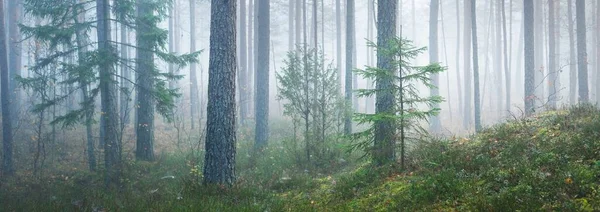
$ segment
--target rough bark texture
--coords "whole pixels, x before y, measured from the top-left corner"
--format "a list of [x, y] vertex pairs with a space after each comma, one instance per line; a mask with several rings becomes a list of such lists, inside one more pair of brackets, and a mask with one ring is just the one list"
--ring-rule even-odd
[[154, 151], [153, 147], [154, 141], [154, 104], [152, 92], [154, 84], [154, 63], [153, 52], [155, 45], [151, 36], [152, 25], [152, 21], [147, 18], [149, 14], [153, 13], [147, 1], [137, 1], [136, 6], [137, 18], [136, 23], [137, 27], [136, 34], [137, 50], [136, 66], [137, 78], [136, 80], [138, 88], [136, 89], [137, 93], [137, 114], [136, 133], [137, 137], [136, 144], [136, 158], [139, 160], [150, 161], [154, 160]]
[[354, 8], [355, 10], [354, 0], [347, 0], [346, 3], [346, 51], [345, 84], [345, 96], [346, 106], [348, 111], [345, 116], [344, 129], [345, 134], [348, 135], [352, 132], [352, 111], [357, 108], [352, 108], [352, 92], [354, 87], [352, 78], [354, 66], [353, 57], [354, 48], [355, 24], [355, 19]]
[[270, 0], [260, 0], [256, 6], [258, 7], [257, 26], [257, 34], [258, 38], [257, 47], [258, 52], [257, 57], [256, 79], [255, 77], [256, 87], [255, 114], [256, 119], [255, 146], [257, 148], [263, 148], [267, 144], [269, 132], [268, 120], [269, 112], [269, 75], [270, 25]]
[[[439, 4], [439, 0], [431, 0], [430, 5], [429, 33], [429, 44], [428, 48], [429, 52], [429, 63], [439, 63], [438, 48], [438, 24]], [[439, 96], [439, 74], [432, 74], [431, 78], [432, 84], [436, 87], [430, 88], [430, 96]], [[438, 116], [433, 116], [430, 120], [430, 132], [437, 133], [441, 132], [441, 125], [440, 120]], [[433, 108], [439, 108], [439, 104], [435, 103], [437, 104], [432, 105]]]
[[555, 11], [554, 4], [555, 4], [554, 0], [549, 0], [548, 3], [549, 7], [548, 18], [548, 28], [549, 32], [548, 49], [548, 76], [549, 74], [548, 81], [548, 103], [550, 108], [556, 108], [557, 104], [557, 85], [558, 75], [556, 67], [556, 38], [555, 15], [554, 17]]
[[474, 108], [475, 118], [474, 116], [475, 129], [478, 133], [482, 128], [481, 123], [481, 110], [480, 97], [479, 78], [478, 55], [477, 31], [476, 12], [476, 5], [474, 1], [470, 8], [471, 14], [472, 41], [473, 55], [473, 67], [474, 89]]
[[586, 103], [589, 101], [588, 78], [587, 54], [586, 45], [586, 31], [585, 8], [585, 0], [576, 0], [576, 11], [577, 37], [577, 50], [578, 78], [578, 85], [579, 97], [578, 101], [582, 103]]
[[[193, 129], [195, 128], [195, 124], [198, 118], [198, 112], [199, 108], [198, 99], [198, 84], [196, 72], [196, 63], [191, 63], [190, 66], [190, 112], [191, 128]], [[195, 16], [196, 10], [195, 11], [196, 1], [194, 0], [190, 0], [190, 35], [191, 33], [190, 40], [190, 52], [195, 52], [196, 50], [196, 18]]]
[[[5, 44], [7, 43], [5, 21], [4, 15], [0, 15], [0, 74], [1, 94], [2, 116], [2, 127], [3, 131], [2, 136], [3, 140], [3, 156], [2, 175], [14, 175], [13, 158], [13, 139], [11, 121], [11, 107], [9, 107], [10, 102], [9, 89], [9, 73], [7, 45]], [[0, 11], [4, 11], [4, 2], [0, 0]]]
[[464, 72], [464, 93], [463, 124], [463, 128], [467, 129], [471, 126], [472, 116], [472, 90], [471, 59], [471, 16], [470, 7], [472, 0], [464, 0], [464, 30], [463, 35], [464, 37], [463, 42], [464, 58], [463, 56]]
[[[375, 163], [381, 165], [395, 161], [395, 154], [396, 128], [395, 120], [385, 119], [375, 121], [374, 157]], [[378, 9], [377, 24], [377, 45], [381, 48], [386, 48], [389, 44], [396, 34], [396, 14], [397, 0], [380, 0], [377, 5]], [[394, 86], [394, 78], [378, 76], [377, 80], [376, 91], [376, 113], [381, 114], [396, 114], [395, 97], [392, 87]], [[396, 76], [396, 67], [393, 63], [394, 57], [386, 54], [381, 51], [377, 51], [377, 68], [390, 72], [388, 76]]]
[[576, 53], [575, 34], [573, 15], [573, 4], [572, 0], [568, 0], [567, 5], [568, 3], [568, 15], [567, 13], [569, 36], [569, 101], [572, 105], [577, 103], [577, 72]]
[[205, 150], [206, 150], [204, 167], [203, 172], [203, 184], [209, 184], [231, 185], [235, 182], [236, 124], [235, 88], [236, 62], [236, 43], [235, 39], [236, 7], [236, 0], [211, 0], [211, 7], [209, 74], [207, 117], [207, 126]]
[[535, 69], [534, 28], [534, 19], [533, 0], [524, 0], [524, 9], [523, 13], [524, 27], [524, 74], [524, 99], [525, 111], [526, 115], [531, 115], [534, 111], [534, 105], [535, 97], [534, 92]]
[[102, 119], [105, 123], [100, 127], [104, 128], [104, 160], [106, 175], [105, 181], [106, 185], [118, 183], [120, 173], [121, 157], [121, 145], [118, 141], [117, 132], [118, 123], [117, 100], [117, 87], [112, 78], [115, 74], [114, 63], [115, 54], [110, 42], [110, 9], [108, 0], [96, 0], [96, 12], [98, 24], [97, 28], [98, 48], [99, 52], [105, 59], [99, 68], [100, 82], [101, 105]]

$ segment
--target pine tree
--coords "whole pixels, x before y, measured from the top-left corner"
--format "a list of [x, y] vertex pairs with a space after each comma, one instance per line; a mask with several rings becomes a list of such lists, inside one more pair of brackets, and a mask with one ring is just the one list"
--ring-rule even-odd
[[236, 0], [211, 0], [210, 50], [208, 96], [207, 121], [206, 143], [205, 148], [206, 152], [203, 173], [203, 184], [209, 184], [232, 185], [235, 180], [236, 126], [235, 87], [236, 63], [236, 43], [235, 39], [236, 7]]

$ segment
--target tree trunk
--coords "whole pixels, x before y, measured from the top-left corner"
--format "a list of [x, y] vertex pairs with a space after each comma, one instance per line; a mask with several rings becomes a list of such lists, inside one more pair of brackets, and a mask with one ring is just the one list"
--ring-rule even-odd
[[[106, 175], [105, 182], [107, 186], [111, 184], [115, 184], [119, 182], [121, 159], [121, 146], [117, 138], [118, 115], [117, 112], [117, 89], [113, 77], [115, 73], [114, 65], [115, 61], [107, 60], [100, 66], [99, 72], [100, 78], [101, 110], [102, 114], [101, 119], [105, 121], [102, 127], [104, 130], [104, 160]], [[99, 54], [106, 58], [113, 58], [114, 51], [110, 43], [110, 9], [108, 0], [96, 0], [96, 13], [98, 22], [97, 30], [98, 48]]]
[[247, 69], [247, 84], [248, 86], [247, 91], [249, 95], [247, 96], [248, 102], [248, 114], [252, 114], [252, 111], [255, 110], [254, 105], [255, 89], [254, 83], [255, 61], [255, 48], [256, 50], [255, 41], [255, 26], [256, 22], [255, 17], [255, 4], [254, 4], [256, 0], [249, 0], [248, 13], [248, 31], [247, 38], [248, 36], [247, 42], [248, 46]]
[[[439, 0], [430, 0], [430, 8], [429, 31], [429, 63], [439, 63], [438, 50], [438, 24], [439, 4]], [[430, 96], [439, 96], [439, 74], [432, 74], [431, 79], [433, 86], [430, 90]], [[438, 116], [433, 116], [430, 120], [430, 124], [429, 128], [430, 132], [435, 133], [439, 133], [441, 130], [441, 123]], [[435, 103], [437, 104], [432, 105], [433, 108], [439, 108], [439, 104]]]
[[[88, 161], [88, 166], [91, 172], [96, 170], [95, 145], [92, 126], [93, 122], [93, 114], [95, 110], [94, 108], [93, 99], [90, 98], [89, 90], [89, 86], [90, 82], [82, 79], [79, 82], [82, 92], [83, 99], [85, 111], [86, 140]], [[84, 30], [78, 30], [76, 33], [76, 41], [78, 49], [78, 60], [80, 64], [84, 62], [84, 56], [87, 51], [88, 44], [84, 34]], [[74, 11], [74, 20], [77, 24], [82, 23], [85, 19], [85, 15], [86, 13], [83, 8], [76, 8]], [[84, 0], [73, 0], [74, 5]], [[39, 130], [41, 133], [41, 125]], [[43, 117], [43, 114], [40, 116]]]
[[[0, 70], [2, 117], [2, 126], [3, 132], [2, 136], [3, 140], [3, 167], [2, 165], [3, 175], [9, 176], [14, 174], [13, 159], [13, 137], [11, 119], [11, 107], [9, 107], [10, 102], [9, 81], [9, 74], [8, 55], [6, 43], [7, 43], [5, 21], [3, 13], [0, 17]], [[4, 11], [4, 1], [0, 1], [0, 11]]]
[[154, 57], [153, 52], [155, 48], [154, 40], [148, 38], [147, 34], [151, 33], [153, 21], [148, 19], [146, 15], [154, 13], [147, 1], [136, 1], [136, 8], [137, 15], [136, 24], [137, 28], [136, 32], [137, 52], [136, 67], [137, 77], [136, 81], [138, 86], [136, 95], [138, 108], [137, 112], [136, 135], [137, 133], [136, 148], [136, 159], [146, 161], [154, 161], [154, 105], [153, 96], [151, 92], [153, 90], [155, 74], [154, 65]]
[[585, 0], [576, 0], [576, 9], [577, 33], [577, 46], [578, 68], [578, 79], [579, 103], [585, 103], [589, 102], [588, 77], [587, 57], [586, 42], [587, 42], [586, 35], [585, 5]]
[[495, 87], [495, 91], [493, 96], [495, 97], [495, 104], [497, 108], [496, 114], [501, 115], [505, 109], [503, 104], [504, 98], [502, 98], [504, 94], [503, 89], [504, 76], [503, 75], [505, 71], [502, 68], [504, 59], [502, 55], [503, 51], [502, 36], [502, 1], [496, 1], [495, 18], [494, 22], [496, 27], [495, 30], [495, 42], [494, 46], [495, 50], [494, 55], [495, 56], [494, 63], [494, 72], [496, 76], [494, 81]]
[[459, 117], [463, 117], [464, 119], [464, 111], [460, 111], [464, 109], [464, 107], [463, 94], [461, 81], [460, 66], [460, 33], [460, 6], [459, 1], [456, 1], [456, 19], [457, 23], [456, 32], [456, 50], [455, 54], [456, 58], [456, 79], [458, 91], [458, 111]]
[[[595, 46], [596, 54], [596, 82], [600, 82], [600, 3], [596, 2], [596, 24], [595, 28], [596, 32], [595, 34], [596, 38]], [[600, 104], [600, 86], [596, 84], [596, 88], [597, 104]]]
[[[247, 50], [246, 17], [246, 0], [240, 0], [240, 5], [239, 10], [240, 14], [239, 41], [240, 45], [238, 51], [240, 52], [239, 57], [240, 55], [239, 62], [238, 62], [240, 70], [239, 69], [238, 79], [240, 106], [240, 127], [245, 125], [248, 112], [248, 90], [247, 81], [248, 77], [247, 72], [247, 57], [246, 59], [248, 48]], [[292, 48], [293, 42], [293, 33], [290, 32], [290, 36], [289, 40], [290, 44], [290, 48]], [[293, 29], [292, 25], [290, 23], [290, 29]]]
[[14, 127], [19, 119], [19, 112], [20, 108], [21, 100], [20, 90], [18, 84], [15, 79], [16, 76], [21, 75], [22, 64], [21, 63], [21, 55], [22, 51], [21, 42], [21, 35], [20, 30], [18, 25], [21, 20], [22, 0], [8, 0], [8, 10], [9, 14], [8, 16], [9, 44], [9, 86], [11, 98], [10, 105], [12, 113], [11, 122]]
[[575, 37], [574, 33], [575, 33], [572, 7], [573, 7], [572, 0], [568, 0], [568, 15], [569, 39], [569, 95], [569, 99], [571, 104], [576, 104], [578, 100], [577, 99], [577, 83], [576, 50]]
[[501, 4], [502, 16], [502, 25], [503, 37], [504, 41], [503, 42], [504, 66], [505, 86], [506, 99], [505, 100], [505, 110], [509, 112], [510, 112], [511, 102], [511, 71], [509, 56], [508, 54], [509, 50], [508, 51], [509, 36], [507, 33], [506, 15], [505, 4], [505, 0], [502, 0]]
[[555, 109], [557, 105], [557, 93], [556, 84], [558, 79], [558, 75], [556, 67], [556, 39], [555, 16], [554, 0], [548, 0], [549, 9], [548, 16], [548, 22], [549, 46], [548, 59], [549, 57], [548, 72], [549, 77], [548, 80], [548, 103], [550, 108]]
[[525, 111], [526, 115], [531, 115], [534, 111], [534, 106], [535, 96], [534, 92], [535, 86], [535, 74], [536, 70], [535, 66], [534, 27], [534, 17], [533, 0], [524, 0], [524, 9], [523, 13], [524, 27], [524, 61], [525, 65], [524, 70], [525, 74], [524, 87], [524, 99]]
[[[375, 121], [374, 158], [376, 164], [381, 165], [395, 161], [395, 137], [397, 126], [396, 128], [395, 120], [385, 119]], [[377, 24], [377, 44], [379, 48], [387, 48], [389, 44], [396, 34], [396, 14], [397, 0], [380, 0], [377, 5], [378, 9]], [[378, 76], [376, 88], [376, 113], [392, 115], [396, 113], [395, 105], [396, 101], [392, 88], [394, 85], [395, 81], [392, 77]], [[389, 72], [388, 76], [396, 76], [396, 67], [393, 63], [394, 57], [381, 51], [377, 51], [377, 68]], [[405, 155], [401, 155], [402, 161]]]
[[480, 132], [482, 127], [480, 118], [481, 114], [480, 113], [481, 109], [480, 100], [479, 75], [478, 58], [477, 30], [476, 15], [476, 5], [474, 1], [473, 1], [470, 8], [471, 14], [472, 39], [473, 57], [473, 66], [474, 88], [474, 98], [475, 120], [475, 126], [476, 132]]
[[355, 27], [355, 4], [354, 0], [347, 0], [346, 3], [346, 52], [345, 85], [345, 94], [346, 108], [347, 108], [344, 125], [344, 131], [346, 135], [352, 134], [352, 113], [356, 108], [352, 108], [353, 95], [352, 93], [354, 88], [352, 76], [353, 76], [354, 63], [353, 60], [354, 45]]
[[258, 41], [256, 46], [258, 51], [257, 58], [257, 67], [255, 73], [256, 90], [255, 111], [256, 122], [255, 131], [255, 148], [260, 149], [264, 148], [267, 144], [268, 140], [269, 130], [268, 120], [269, 116], [269, 66], [270, 30], [270, 0], [260, 0], [256, 6], [258, 7], [257, 22], [257, 33]]
[[[190, 66], [190, 109], [191, 129], [195, 129], [195, 123], [197, 119], [197, 115], [199, 107], [198, 102], [198, 82], [196, 74], [196, 63], [191, 63]], [[194, 0], [190, 0], [190, 52], [196, 52], [196, 20], [195, 16], [196, 10], [195, 11], [196, 1]]]
[[464, 89], [464, 93], [463, 128], [467, 129], [471, 126], [472, 116], [472, 103], [471, 105], [472, 97], [472, 87], [471, 80], [472, 82], [471, 67], [471, 18], [470, 6], [473, 0], [464, 0], [464, 28], [463, 37], [464, 35], [463, 44], [464, 56], [463, 60], [464, 68]]
[[[125, 60], [120, 67], [121, 75], [122, 76], [121, 83], [124, 92], [121, 92], [120, 101], [120, 109], [121, 119], [123, 127], [129, 124], [130, 120], [130, 106], [131, 97], [133, 93], [132, 85], [129, 80], [131, 79], [131, 73], [128, 66], [126, 60], [129, 59], [128, 48], [128, 35], [127, 28], [126, 24], [121, 23], [121, 38], [120, 53], [120, 57]], [[169, 67], [170, 68], [169, 73], [173, 73], [173, 70], [171, 68], [174, 65], [170, 64]], [[170, 49], [172, 47], [170, 39], [169, 45]], [[84, 20], [85, 16], [81, 18]]]
[[341, 88], [343, 84], [342, 59], [342, 29], [341, 18], [342, 14], [341, 7], [341, 0], [335, 0], [336, 18], [336, 65], [338, 72], [339, 84], [340, 88]]
[[235, 180], [236, 129], [235, 85], [236, 65], [236, 35], [235, 31], [236, 15], [236, 0], [211, 0], [210, 48], [208, 96], [207, 117], [207, 126], [205, 150], [206, 150], [204, 167], [203, 172], [203, 184], [209, 184], [232, 185]]
[[544, 98], [544, 81], [545, 73], [544, 50], [544, 35], [543, 24], [544, 20], [543, 11], [543, 6], [542, 1], [536, 0], [538, 1], [534, 1], [534, 35], [536, 39], [534, 41], [535, 54], [535, 58], [534, 91], [534, 107], [540, 107]]

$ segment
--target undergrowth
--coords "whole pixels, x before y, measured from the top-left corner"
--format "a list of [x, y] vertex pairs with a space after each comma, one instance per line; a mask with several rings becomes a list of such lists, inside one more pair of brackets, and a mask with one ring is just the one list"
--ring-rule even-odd
[[200, 185], [202, 153], [160, 153], [156, 162], [137, 162], [129, 159], [123, 166], [122, 187], [105, 189], [101, 174], [66, 166], [37, 177], [24, 173], [0, 182], [1, 211], [372, 211], [600, 211], [600, 111], [593, 106], [578, 106], [564, 110], [548, 112], [525, 119], [514, 120], [493, 126], [474, 136], [463, 138], [434, 139], [416, 144], [407, 156], [409, 169], [402, 172], [396, 164], [376, 168], [367, 161], [358, 160], [358, 155], [344, 153], [344, 143], [339, 143], [330, 147], [336, 156], [321, 163], [309, 163], [293, 142], [281, 137], [281, 141], [273, 143], [260, 152], [252, 152], [252, 143], [243, 141], [246, 135], [240, 135], [237, 160], [238, 181], [233, 187], [209, 187]]

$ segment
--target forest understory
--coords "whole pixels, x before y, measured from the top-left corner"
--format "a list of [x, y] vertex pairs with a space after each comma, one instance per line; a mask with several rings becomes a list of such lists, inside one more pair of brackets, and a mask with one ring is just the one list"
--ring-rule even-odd
[[[67, 158], [86, 158], [75, 146], [65, 153], [47, 158], [53, 168], [45, 168], [36, 175], [29, 169], [18, 171], [15, 176], [0, 182], [1, 211], [488, 211], [492, 210], [511, 211], [557, 210], [562, 211], [600, 211], [600, 110], [592, 106], [576, 106], [569, 109], [547, 112], [528, 118], [515, 119], [487, 128], [475, 136], [459, 137], [429, 138], [414, 144], [407, 154], [408, 165], [405, 171], [401, 171], [396, 163], [382, 167], [372, 166], [370, 160], [360, 158], [361, 153], [346, 153], [346, 142], [339, 143], [334, 151], [336, 156], [326, 160], [324, 164], [312, 164], [304, 160], [300, 152], [295, 151], [292, 142], [284, 140], [285, 134], [273, 136], [273, 142], [260, 153], [252, 153], [251, 142], [244, 141], [249, 135], [240, 135], [236, 168], [238, 176], [234, 186], [203, 186], [199, 160], [202, 151], [183, 151], [175, 149], [162, 149], [155, 162], [146, 162], [129, 159], [124, 160], [122, 177], [117, 187], [106, 188], [101, 174], [86, 171], [86, 164], [60, 163]], [[171, 135], [159, 134], [157, 140], [163, 142], [173, 142]], [[26, 158], [19, 158], [18, 163], [32, 162]], [[272, 132], [286, 132], [285, 127]], [[74, 144], [79, 142], [63, 141]]]

